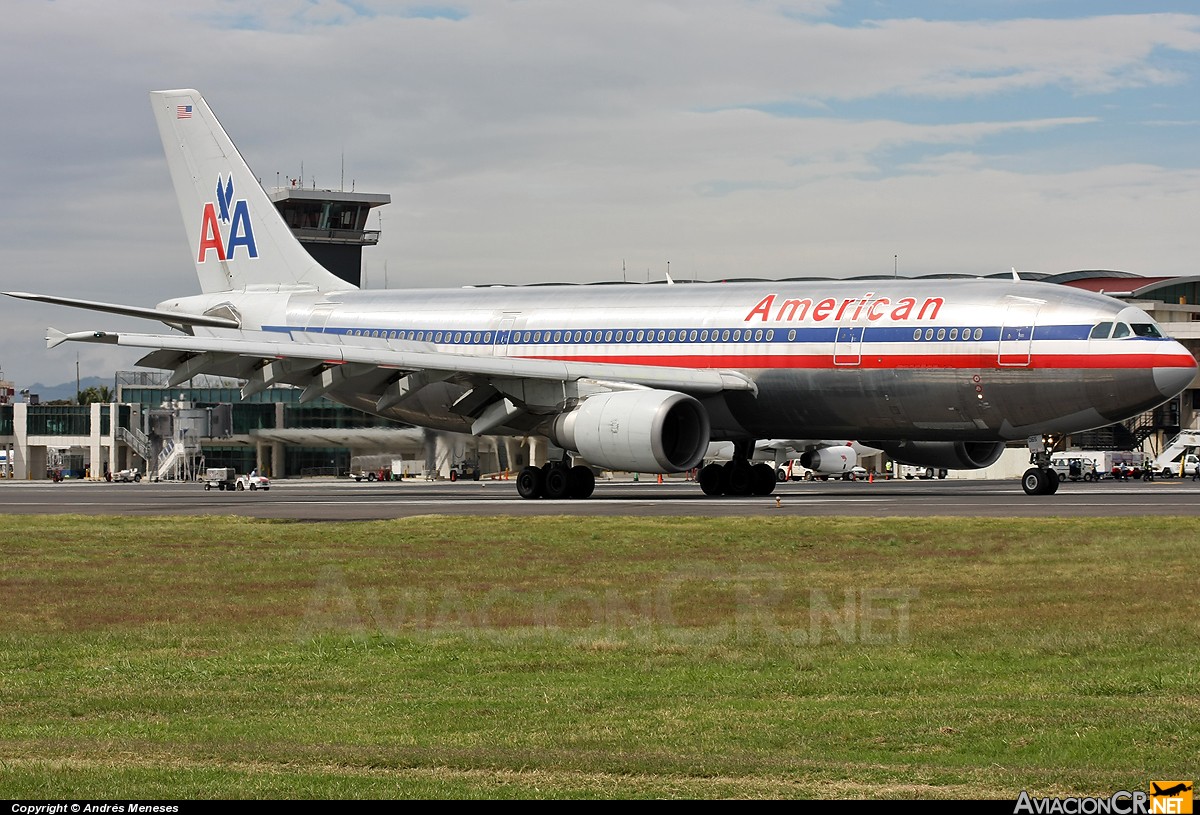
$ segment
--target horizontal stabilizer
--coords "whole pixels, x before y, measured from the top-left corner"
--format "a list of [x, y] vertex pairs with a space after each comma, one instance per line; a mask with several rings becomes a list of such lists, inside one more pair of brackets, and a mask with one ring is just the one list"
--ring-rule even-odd
[[2, 292], [8, 296], [23, 299], [141, 318], [158, 320], [169, 325], [186, 325], [225, 328], [237, 328], [241, 325], [235, 320], [224, 317], [188, 313], [102, 302], [23, 292]]

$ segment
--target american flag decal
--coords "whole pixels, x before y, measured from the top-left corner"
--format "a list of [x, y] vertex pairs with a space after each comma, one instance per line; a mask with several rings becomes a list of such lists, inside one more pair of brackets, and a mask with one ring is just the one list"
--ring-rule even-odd
[[190, 119], [192, 116], [192, 105], [177, 105], [177, 119]]

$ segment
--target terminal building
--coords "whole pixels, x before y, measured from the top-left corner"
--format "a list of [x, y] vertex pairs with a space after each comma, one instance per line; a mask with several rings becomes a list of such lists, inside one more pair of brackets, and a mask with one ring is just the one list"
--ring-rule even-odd
[[[242, 400], [237, 382], [192, 382], [190, 387], [168, 387], [168, 372], [118, 372], [112, 404], [65, 405], [31, 404], [31, 397], [0, 377], [0, 478], [39, 479], [60, 471], [77, 478], [101, 479], [120, 470], [135, 470], [149, 478], [193, 480], [207, 467], [233, 467], [239, 472], [257, 471], [276, 478], [343, 474], [357, 470], [390, 470], [397, 475], [447, 477], [464, 474], [515, 472], [526, 463], [545, 460], [545, 440], [481, 438], [419, 430], [320, 398], [301, 404], [300, 390], [288, 387], [270, 388]], [[377, 244], [380, 231], [365, 229], [370, 209], [390, 202], [388, 195], [299, 188], [293, 185], [270, 192], [272, 200], [312, 256], [348, 283], [361, 285], [362, 248]], [[1200, 277], [1146, 277], [1126, 272], [1092, 270], [1050, 275], [1023, 273], [1023, 277], [1100, 292], [1143, 308], [1170, 334], [1200, 359]], [[1200, 381], [1194, 381], [1182, 395], [1133, 420], [1070, 437], [1065, 446], [1087, 449], [1159, 452], [1182, 430], [1200, 430]], [[972, 474], [979, 478], [1018, 475], [1028, 465], [1023, 441], [991, 468]], [[884, 462], [867, 462], [882, 473]]]

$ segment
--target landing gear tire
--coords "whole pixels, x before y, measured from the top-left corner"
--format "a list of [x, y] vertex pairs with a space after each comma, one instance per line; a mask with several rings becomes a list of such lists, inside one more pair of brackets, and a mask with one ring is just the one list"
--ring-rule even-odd
[[759, 463], [752, 466], [752, 492], [756, 495], [768, 495], [773, 492], [778, 482], [775, 476], [775, 470], [770, 464], [764, 463]]
[[561, 465], [551, 466], [545, 476], [543, 487], [543, 494], [547, 499], [560, 500], [569, 497], [570, 481], [567, 468]]
[[722, 479], [723, 493], [730, 495], [745, 496], [751, 494], [754, 482], [753, 470], [749, 463], [744, 461], [730, 461], [723, 466]]
[[593, 494], [595, 485], [595, 476], [591, 469], [582, 465], [577, 465], [568, 470], [568, 489], [569, 497], [576, 499], [587, 499]]
[[535, 499], [543, 496], [544, 478], [542, 470], [536, 467], [526, 466], [520, 470], [516, 479], [517, 490], [520, 497], [527, 499]]
[[1022, 488], [1027, 495], [1048, 495], [1053, 494], [1058, 490], [1059, 480], [1057, 471], [1034, 467], [1027, 470], [1022, 477]]
[[718, 496], [722, 494], [723, 468], [720, 464], [712, 463], [701, 469], [698, 479], [702, 490], [706, 495], [713, 496]]

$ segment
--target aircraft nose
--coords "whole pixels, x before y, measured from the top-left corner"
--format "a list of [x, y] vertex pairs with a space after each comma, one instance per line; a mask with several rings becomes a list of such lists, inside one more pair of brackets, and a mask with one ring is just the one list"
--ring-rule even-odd
[[1178, 345], [1177, 352], [1173, 357], [1179, 359], [1179, 363], [1163, 366], [1156, 366], [1153, 370], [1155, 384], [1164, 397], [1173, 398], [1190, 385], [1197, 373], [1197, 364], [1195, 359], [1182, 345]]

